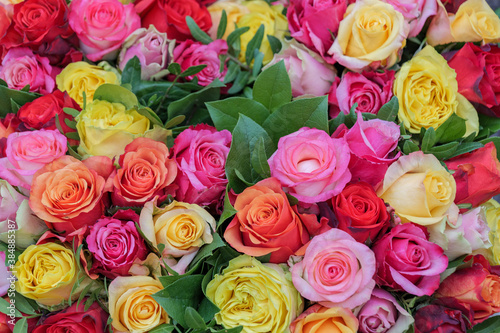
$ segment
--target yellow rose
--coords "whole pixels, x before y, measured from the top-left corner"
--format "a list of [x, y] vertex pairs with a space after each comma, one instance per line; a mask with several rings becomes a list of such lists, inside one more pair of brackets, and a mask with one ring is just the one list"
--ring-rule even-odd
[[436, 129], [440, 126], [454, 113], [466, 120], [467, 130], [465, 136], [477, 131], [479, 124], [477, 113], [472, 105], [463, 96], [459, 94], [455, 71], [449, 67], [446, 60], [431, 46], [427, 46], [409, 61], [403, 64], [395, 79], [393, 89], [399, 101], [398, 117], [408, 131], [412, 133], [419, 133], [422, 127], [427, 128], [432, 127]]
[[486, 217], [488, 225], [490, 228], [489, 238], [492, 245], [490, 249], [491, 253], [490, 257], [493, 265], [500, 265], [500, 204], [493, 199], [492, 199], [482, 205], [486, 211]]
[[216, 322], [228, 329], [242, 325], [244, 333], [264, 332], [273, 333], [290, 333], [289, 326], [292, 320], [303, 310], [303, 300], [292, 284], [290, 274], [285, 272], [278, 264], [263, 264], [253, 257], [242, 255], [230, 261], [228, 266], [221, 275], [217, 275], [207, 284], [206, 295], [221, 311], [215, 315]]
[[105, 83], [120, 84], [119, 80], [115, 73], [103, 70], [101, 67], [91, 65], [85, 62], [82, 61], [68, 64], [56, 78], [57, 88], [62, 91], [65, 91], [83, 108], [83, 92], [85, 92], [86, 98], [86, 102], [89, 103], [93, 100], [95, 90], [101, 85]]
[[[16, 290], [24, 296], [35, 300], [41, 304], [48, 306], [57, 305], [70, 299], [72, 289], [77, 280], [79, 271], [78, 266], [73, 251], [57, 243], [46, 243], [41, 245], [30, 245], [19, 257], [15, 266], [15, 270], [17, 279], [16, 284]], [[76, 294], [72, 296], [79, 297]]]
[[451, 32], [455, 41], [462, 42], [472, 42], [483, 41], [485, 44], [490, 43], [497, 43], [500, 38], [500, 19], [494, 11], [493, 11], [485, 0], [467, 0], [459, 8], [451, 22]]
[[335, 332], [342, 333], [354, 333], [358, 332], [358, 320], [351, 311], [345, 308], [337, 307], [330, 308], [324, 307], [318, 304], [315, 304], [309, 308], [296, 319], [295, 319], [290, 328], [292, 333], [331, 333]]
[[164, 323], [169, 323], [169, 318], [164, 309], [150, 296], [163, 289], [162, 283], [148, 276], [128, 276], [126, 277], [118, 277], [113, 280], [109, 286], [108, 290], [109, 294], [109, 311], [112, 321], [112, 325], [117, 331], [139, 333], [146, 332]]
[[396, 11], [392, 5], [376, 0], [362, 0], [352, 4], [348, 7], [343, 19], [340, 23], [337, 36], [328, 53], [333, 55], [334, 59], [342, 65], [354, 71], [361, 71], [369, 67], [376, 68], [381, 67], [389, 67], [395, 64], [398, 60], [400, 51], [406, 44], [406, 39], [409, 32], [409, 26], [400, 12]]
[[227, 24], [225, 33], [221, 39], [227, 40], [228, 35], [233, 32], [236, 28], [237, 23], [242, 16], [250, 13], [249, 9], [240, 2], [228, 1], [218, 1], [213, 4], [207, 7], [212, 19], [212, 26], [208, 32], [210, 36], [215, 40], [217, 36], [217, 29], [219, 25], [223, 9], [226, 13], [227, 17]]
[[398, 160], [389, 167], [385, 175], [382, 186], [376, 194], [392, 207], [403, 222], [413, 222], [424, 226], [433, 224], [442, 221], [448, 210], [453, 204], [456, 194], [456, 184], [452, 175], [443, 167], [435, 156], [418, 151], [405, 156], [401, 156]]

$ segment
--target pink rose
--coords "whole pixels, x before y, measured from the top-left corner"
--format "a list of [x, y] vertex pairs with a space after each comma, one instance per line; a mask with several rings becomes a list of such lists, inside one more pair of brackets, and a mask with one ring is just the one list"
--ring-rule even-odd
[[336, 71], [333, 66], [326, 64], [324, 60], [315, 53], [303, 45], [293, 40], [290, 42], [285, 42], [285, 45], [281, 52], [275, 55], [273, 59], [264, 69], [284, 59], [284, 61], [292, 86], [292, 93], [294, 97], [305, 95], [323, 96], [327, 94], [332, 84], [336, 77]]
[[331, 136], [335, 138], [344, 138], [348, 145], [351, 152], [351, 156], [349, 166], [353, 181], [363, 181], [369, 183], [375, 188], [381, 183], [389, 166], [399, 157], [399, 153], [391, 157], [391, 153], [396, 149], [400, 135], [400, 130], [399, 126], [392, 122], [375, 119], [364, 121], [359, 113], [358, 115], [357, 122], [350, 130], [343, 123]]
[[2, 297], [7, 294], [7, 292], [11, 285], [11, 282], [14, 283], [15, 279], [12, 275], [12, 274], [8, 269], [5, 264], [6, 256], [6, 252], [0, 251], [0, 297]]
[[134, 31], [140, 28], [140, 18], [136, 12], [133, 4], [124, 5], [119, 0], [73, 0], [70, 6], [69, 19], [69, 23], [71, 27], [76, 33], [80, 41], [80, 46], [85, 55], [92, 61], [97, 61], [103, 59], [112, 59], [116, 57], [118, 50], [129, 35]]
[[351, 309], [368, 301], [375, 285], [373, 278], [375, 271], [375, 257], [372, 251], [365, 245], [358, 242], [344, 231], [337, 229], [332, 229], [313, 238], [306, 250], [303, 260], [292, 266], [291, 271], [293, 284], [303, 297], [327, 307], [340, 306]]
[[38, 131], [18, 132], [10, 134], [7, 139], [6, 152], [6, 157], [0, 158], [0, 177], [6, 180], [13, 186], [21, 186], [27, 189], [31, 187], [32, 180], [35, 172], [47, 164], [62, 156], [64, 156], [67, 150], [67, 140], [65, 136], [60, 134], [58, 130], [36, 130]]
[[231, 132], [224, 130], [219, 132], [213, 127], [204, 124], [200, 124], [195, 127], [190, 127], [179, 134], [175, 140], [173, 150], [173, 154], [177, 164], [179, 172], [175, 182], [179, 187], [176, 196], [176, 200], [205, 206], [219, 204], [224, 193], [227, 182], [225, 171], [225, 165], [231, 142]]
[[133, 32], [125, 41], [118, 57], [118, 64], [120, 69], [123, 70], [128, 61], [132, 59], [134, 56], [138, 56], [141, 66], [141, 80], [161, 79], [166, 73], [166, 68], [171, 61], [173, 56], [172, 51], [175, 45], [175, 41], [168, 39], [167, 34], [160, 32], [152, 25], [148, 29], [141, 28]]
[[381, 107], [388, 102], [393, 97], [392, 87], [394, 80], [395, 71], [385, 71], [382, 73], [374, 71], [360, 73], [348, 72], [343, 75], [338, 86], [333, 88], [332, 104], [336, 104], [344, 114], [348, 115], [354, 104], [357, 103], [356, 111], [367, 113], [377, 114]]
[[0, 66], [0, 78], [7, 82], [8, 88], [19, 90], [23, 89], [26, 85], [30, 85], [30, 91], [45, 94], [52, 93], [55, 88], [55, 78], [62, 69], [51, 66], [48, 58], [42, 57], [38, 55], [34, 55], [30, 49], [25, 47], [11, 48], [5, 55]]
[[135, 226], [135, 222], [139, 223], [139, 217], [133, 210], [122, 210], [110, 217], [104, 217], [98, 220], [96, 224], [90, 227], [90, 233], [86, 239], [88, 247], [94, 258], [91, 272], [101, 273], [105, 276], [112, 279], [118, 276], [129, 276], [129, 270], [137, 259], [141, 260], [145, 260], [149, 252], [143, 239], [139, 234]]
[[439, 286], [440, 280], [440, 273], [444, 272], [448, 265], [448, 259], [444, 254], [442, 248], [432, 242], [428, 241], [428, 237], [422, 228], [412, 223], [397, 225], [397, 226], [373, 245], [372, 249], [375, 254], [377, 262], [377, 273], [375, 279], [378, 285], [385, 286], [398, 290], [403, 290], [409, 293], [417, 296], [432, 295]]
[[437, 0], [406, 0], [402, 1], [398, 0], [383, 0], [390, 4], [398, 11], [403, 14], [406, 21], [409, 22], [410, 28], [409, 37], [414, 37], [418, 35], [429, 17], [436, 15], [438, 9]]
[[350, 157], [349, 147], [344, 139], [333, 139], [324, 131], [304, 127], [293, 133], [281, 138], [278, 143], [278, 148], [268, 160], [271, 172], [271, 176], [277, 178], [287, 192], [296, 197], [299, 201], [307, 203], [315, 203], [327, 200], [340, 193], [344, 187], [351, 179], [351, 174], [348, 168]]
[[173, 51], [174, 62], [179, 63], [182, 71], [183, 71], [192, 66], [203, 65], [207, 65], [202, 71], [194, 75], [187, 76], [186, 79], [191, 80], [197, 77], [198, 79], [198, 83], [202, 86], [206, 86], [216, 79], [223, 81], [226, 73], [227, 72], [226, 61], [224, 63], [223, 68], [221, 68], [221, 61], [219, 57], [226, 54], [228, 49], [226, 41], [218, 39], [206, 45], [191, 40], [187, 40], [179, 44]]
[[333, 41], [332, 34], [336, 36], [340, 21], [342, 20], [347, 7], [347, 1], [343, 0], [322, 0], [318, 1], [308, 0], [291, 0], [287, 11], [287, 15], [291, 36], [325, 58], [329, 63], [333, 63], [332, 59], [326, 53]]

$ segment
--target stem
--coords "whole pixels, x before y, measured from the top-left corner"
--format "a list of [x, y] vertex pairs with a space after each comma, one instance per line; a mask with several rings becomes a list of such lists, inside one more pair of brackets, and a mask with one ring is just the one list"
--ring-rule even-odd
[[238, 64], [239, 66], [245, 70], [250, 70], [250, 67], [247, 65], [243, 63], [237, 58], [230, 54], [227, 54], [227, 57], [231, 60]]
[[161, 107], [165, 101], [168, 96], [168, 94], [172, 88], [178, 80], [180, 77], [179, 75], [175, 77], [175, 78], [172, 82], [172, 83], [168, 88], [165, 93], [156, 111], [157, 115]]

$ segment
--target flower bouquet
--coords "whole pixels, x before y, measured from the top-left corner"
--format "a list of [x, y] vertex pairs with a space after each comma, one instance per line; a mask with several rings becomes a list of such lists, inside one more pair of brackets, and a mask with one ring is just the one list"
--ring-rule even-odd
[[500, 18], [484, 0], [354, 0], [350, 1], [264, 0], [0, 0], [0, 333], [48, 332], [261, 333], [371, 333], [498, 332], [500, 305], [500, 204], [492, 198], [500, 193], [500, 118]]

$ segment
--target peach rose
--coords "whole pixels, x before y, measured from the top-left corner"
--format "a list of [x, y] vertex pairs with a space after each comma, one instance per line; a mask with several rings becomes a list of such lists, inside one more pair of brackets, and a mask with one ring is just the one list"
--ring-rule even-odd
[[358, 320], [350, 310], [340, 307], [334, 307], [330, 308], [315, 304], [302, 313], [301, 315], [294, 320], [290, 326], [291, 333], [330, 333], [334, 332], [351, 333], [356, 333], [358, 329]]

